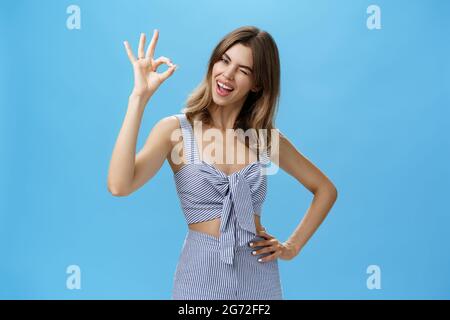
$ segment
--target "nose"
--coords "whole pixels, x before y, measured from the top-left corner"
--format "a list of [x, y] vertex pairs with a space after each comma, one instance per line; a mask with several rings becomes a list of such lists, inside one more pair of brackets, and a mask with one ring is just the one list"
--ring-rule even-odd
[[233, 68], [232, 66], [228, 66], [223, 73], [223, 74], [227, 79], [231, 79], [232, 81], [234, 73]]

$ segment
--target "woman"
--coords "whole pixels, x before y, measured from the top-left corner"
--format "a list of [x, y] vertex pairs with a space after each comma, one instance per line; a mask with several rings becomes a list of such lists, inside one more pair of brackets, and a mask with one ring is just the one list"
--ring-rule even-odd
[[[327, 215], [337, 197], [337, 190], [329, 179], [294, 147], [286, 137], [273, 126], [280, 85], [280, 69], [278, 49], [270, 34], [255, 27], [247, 26], [232, 31], [221, 40], [213, 51], [205, 78], [190, 96], [182, 113], [163, 118], [152, 129], [142, 150], [135, 156], [136, 142], [143, 111], [150, 98], [161, 84], [174, 73], [177, 67], [166, 57], [153, 58], [159, 32], [155, 30], [148, 49], [144, 55], [145, 34], [141, 34], [137, 59], [133, 54], [128, 42], [124, 42], [127, 53], [134, 70], [134, 88], [129, 98], [128, 109], [112, 155], [108, 178], [108, 189], [114, 196], [126, 196], [138, 189], [156, 174], [166, 158], [172, 169], [180, 201], [188, 226], [188, 230], [174, 277], [172, 299], [283, 299], [277, 259], [290, 260], [297, 255]], [[261, 225], [260, 217], [267, 186], [267, 165], [270, 161], [286, 171], [314, 194], [314, 199], [304, 218], [287, 241], [281, 242]], [[156, 71], [162, 63], [170, 67], [162, 74]], [[236, 158], [249, 160], [239, 164]]]

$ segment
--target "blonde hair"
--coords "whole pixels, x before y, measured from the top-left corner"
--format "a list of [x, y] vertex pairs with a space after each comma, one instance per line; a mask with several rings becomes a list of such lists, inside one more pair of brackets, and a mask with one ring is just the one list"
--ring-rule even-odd
[[[243, 26], [232, 31], [223, 37], [214, 49], [209, 60], [207, 72], [204, 78], [188, 97], [185, 107], [181, 110], [192, 124], [195, 120], [199, 120], [206, 124], [211, 125], [212, 123], [211, 115], [208, 109], [212, 102], [212, 87], [211, 83], [212, 71], [214, 64], [221, 59], [222, 55], [232, 46], [239, 43], [252, 49], [253, 62], [253, 71], [254, 83], [259, 90], [257, 92], [249, 91], [248, 95], [245, 101], [234, 125], [233, 129], [240, 128], [244, 130], [251, 129], [256, 129], [257, 133], [261, 129], [266, 129], [267, 136], [264, 144], [266, 149], [270, 149], [271, 145], [271, 130], [275, 129], [274, 122], [275, 117], [278, 107], [280, 91], [280, 66], [278, 49], [275, 42], [269, 33], [253, 26]], [[257, 137], [259, 151], [260, 140]]]

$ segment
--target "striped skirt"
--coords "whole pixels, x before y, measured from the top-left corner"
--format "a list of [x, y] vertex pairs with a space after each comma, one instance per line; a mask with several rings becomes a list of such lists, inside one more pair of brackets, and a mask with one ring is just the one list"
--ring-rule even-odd
[[[259, 262], [256, 260], [271, 253], [267, 253], [254, 256], [250, 253], [263, 247], [253, 248], [247, 245], [236, 247], [234, 265], [225, 264], [220, 258], [219, 239], [209, 234], [188, 229], [187, 233], [176, 269], [173, 281], [172, 300], [283, 300], [278, 264], [278, 259], [265, 262]], [[259, 241], [264, 239], [256, 235], [254, 240]]]

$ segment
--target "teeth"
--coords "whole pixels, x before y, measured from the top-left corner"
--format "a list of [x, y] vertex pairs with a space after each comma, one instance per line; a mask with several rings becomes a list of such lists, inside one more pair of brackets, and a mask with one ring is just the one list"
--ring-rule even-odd
[[219, 82], [217, 82], [219, 86], [228, 90], [233, 90], [233, 88], [227, 86], [218, 81]]

